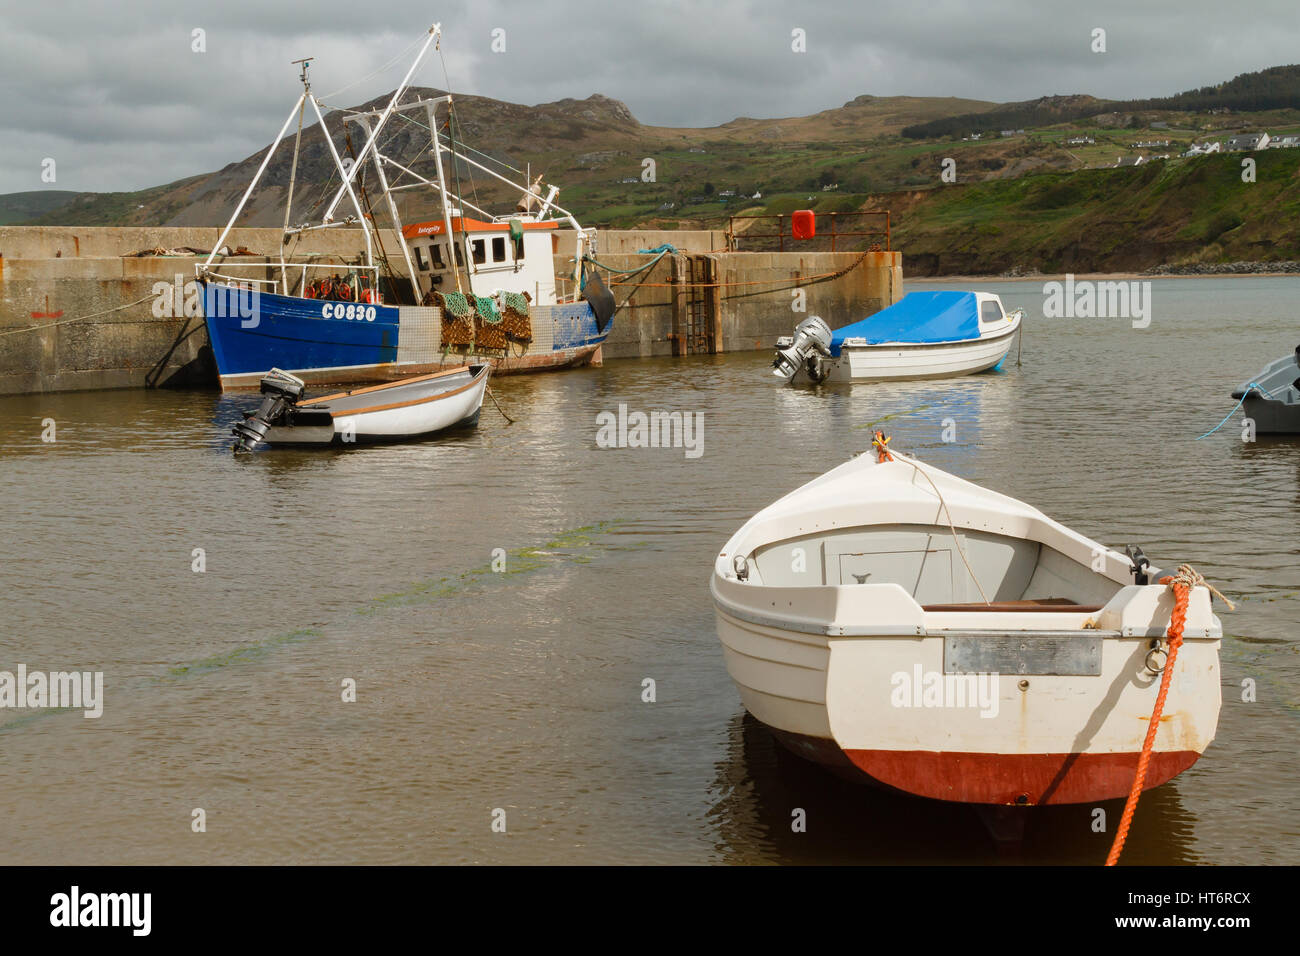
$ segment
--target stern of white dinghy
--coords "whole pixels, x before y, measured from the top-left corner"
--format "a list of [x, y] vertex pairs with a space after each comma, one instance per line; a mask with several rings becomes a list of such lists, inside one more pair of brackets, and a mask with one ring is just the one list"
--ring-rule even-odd
[[[1155, 701], [1165, 658], [1152, 648], [1166, 633], [1174, 601], [1167, 586], [1123, 586], [1101, 610], [1049, 614], [1017, 611], [969, 613], [924, 612], [921, 635], [909, 637], [834, 636], [829, 638], [825, 695], [828, 725], [835, 743], [858, 768], [880, 782], [915, 795], [954, 801], [997, 804], [1085, 803], [1127, 795]], [[1214, 739], [1220, 707], [1219, 620], [1211, 613], [1208, 590], [1196, 587], [1189, 602], [1187, 625], [1156, 738], [1145, 788], [1156, 787], [1191, 766]]]

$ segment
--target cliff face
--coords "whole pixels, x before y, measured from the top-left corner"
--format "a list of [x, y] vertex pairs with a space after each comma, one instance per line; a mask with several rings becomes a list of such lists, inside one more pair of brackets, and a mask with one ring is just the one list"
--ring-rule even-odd
[[888, 208], [895, 214], [894, 247], [902, 251], [907, 275], [999, 274], [1015, 270], [1036, 270], [1044, 273], [1141, 271], [1167, 265], [1195, 272], [1221, 262], [1294, 260], [1300, 257], [1300, 231], [1293, 226], [1300, 214], [1300, 150], [1290, 149], [1251, 153], [1257, 164], [1255, 182], [1242, 182], [1242, 154], [1214, 155], [1177, 161], [1157, 161], [1135, 168], [1086, 170], [875, 196], [867, 207]]

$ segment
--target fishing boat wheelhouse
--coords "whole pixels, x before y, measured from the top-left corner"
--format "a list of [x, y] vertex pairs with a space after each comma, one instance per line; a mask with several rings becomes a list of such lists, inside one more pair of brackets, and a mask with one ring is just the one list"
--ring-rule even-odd
[[447, 242], [448, 224], [438, 221], [408, 225], [401, 231], [413, 257], [418, 296], [428, 305], [434, 293], [453, 287], [454, 277], [449, 246], [456, 247], [456, 269], [468, 275], [471, 285], [486, 294], [502, 291], [527, 294], [532, 302], [554, 304], [557, 300], [553, 258], [559, 247], [559, 222], [516, 218], [504, 222], [479, 220], [457, 215], [450, 222], [451, 243]]
[[[312, 384], [384, 381], [459, 365], [486, 364], [497, 374], [556, 369], [597, 361], [615, 310], [613, 298], [596, 273], [583, 271], [595, 251], [595, 235], [555, 202], [560, 188], [516, 170], [468, 148], [454, 137], [453, 97], [448, 94], [401, 102], [421, 61], [441, 36], [435, 23], [403, 80], [383, 110], [343, 111], [344, 122], [358, 126], [365, 136], [363, 147], [345, 163], [326, 127], [322, 105], [310, 88], [308, 61], [301, 61], [303, 90], [208, 259], [197, 267], [209, 337], [223, 388], [254, 387], [274, 367]], [[298, 127], [284, 219], [284, 237], [279, 258], [254, 261], [220, 257], [220, 251], [296, 116]], [[292, 225], [294, 187], [307, 107], [314, 111], [340, 183], [319, 221]], [[521, 191], [514, 209], [495, 215], [447, 188], [445, 158]], [[285, 254], [313, 231], [340, 227], [359, 228], [365, 249], [354, 257]], [[408, 165], [380, 151], [378, 135], [395, 116], [428, 130], [427, 149]], [[394, 195], [410, 189], [433, 190], [441, 215], [432, 221], [404, 225]], [[384, 254], [376, 223], [376, 206], [386, 211], [399, 240], [400, 267]], [[572, 268], [562, 289], [556, 287], [555, 256], [571, 252]], [[357, 180], [362, 168], [372, 169], [379, 188], [368, 193]], [[431, 178], [410, 167], [431, 158]]]

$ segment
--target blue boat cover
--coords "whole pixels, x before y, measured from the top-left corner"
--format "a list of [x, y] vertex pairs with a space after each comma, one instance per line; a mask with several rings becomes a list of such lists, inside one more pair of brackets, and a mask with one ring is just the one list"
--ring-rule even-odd
[[831, 354], [838, 357], [845, 339], [862, 338], [869, 344], [892, 343], [934, 343], [977, 339], [979, 335], [977, 296], [972, 292], [942, 291], [908, 293], [898, 302], [867, 318], [835, 330], [832, 334]]

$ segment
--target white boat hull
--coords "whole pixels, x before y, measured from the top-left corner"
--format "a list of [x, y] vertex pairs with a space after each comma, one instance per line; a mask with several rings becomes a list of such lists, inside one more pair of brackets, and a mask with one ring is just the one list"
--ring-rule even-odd
[[[1148, 656], [1169, 625], [1174, 599], [1167, 585], [1130, 583], [1130, 561], [1016, 501], [900, 456], [882, 465], [863, 455], [775, 502], [740, 529], [717, 558], [711, 585], [723, 658], [747, 710], [799, 754], [914, 795], [959, 802], [1017, 805], [1084, 803], [1123, 797], [1129, 792], [1159, 687], [1161, 656]], [[1183, 633], [1144, 788], [1156, 787], [1191, 766], [1214, 739], [1220, 707], [1219, 647], [1222, 630], [1204, 586], [1192, 589]]]
[[[1102, 640], [1102, 673], [1095, 677], [1002, 674], [990, 677], [997, 704], [981, 706], [977, 694], [971, 706], [896, 706], [901, 688], [929, 687], [939, 694], [936, 675], [944, 675], [944, 634], [840, 637], [801, 633], [742, 619], [719, 608], [715, 617], [726, 665], [746, 709], [803, 757], [834, 766], [850, 767], [874, 782], [920, 796], [959, 802], [1017, 805], [1083, 803], [1123, 797], [1131, 785], [1159, 680], [1137, 680], [1151, 641], [1146, 636]], [[1187, 640], [1179, 652], [1145, 787], [1158, 786], [1190, 767], [1213, 740], [1220, 706], [1218, 639]]]
[[915, 345], [890, 344], [859, 346], [844, 346], [839, 357], [826, 360], [830, 373], [827, 380], [837, 382], [863, 382], [899, 379], [938, 379], [973, 374], [993, 368], [1006, 359], [1020, 324], [1017, 318], [1010, 327], [972, 341]]
[[[427, 437], [453, 428], [470, 426], [476, 422], [485, 396], [490, 369], [485, 365], [465, 383], [447, 391], [406, 400], [399, 395], [386, 395], [393, 386], [378, 386], [353, 392], [348, 396], [360, 396], [363, 392], [367, 400], [356, 410], [341, 409], [331, 414], [332, 422], [328, 425], [270, 426], [264, 440], [271, 445], [339, 444], [394, 441]], [[330, 395], [300, 406], [307, 409], [316, 403], [330, 404]]]

